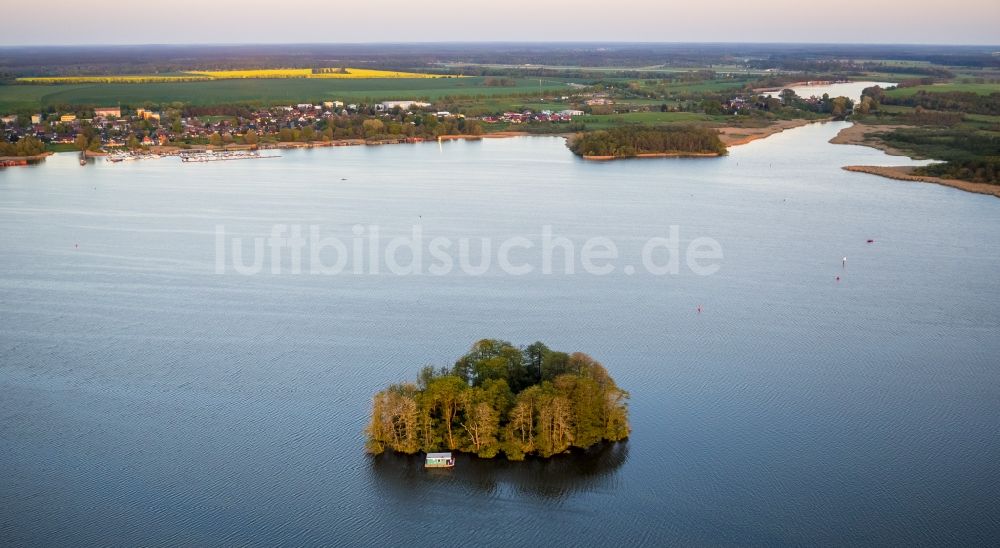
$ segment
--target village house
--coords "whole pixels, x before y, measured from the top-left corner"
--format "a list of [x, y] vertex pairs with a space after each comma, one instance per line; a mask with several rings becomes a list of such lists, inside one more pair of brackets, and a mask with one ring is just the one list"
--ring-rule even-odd
[[94, 109], [96, 118], [120, 118], [121, 114], [120, 107], [98, 107]]
[[160, 113], [150, 111], [143, 108], [138, 108], [136, 111], [137, 118], [138, 117], [145, 120], [153, 120], [160, 121], [161, 117]]
[[63, 122], [71, 122], [75, 121], [77, 117], [76, 116], [75, 114], [64, 114], [60, 116], [60, 121]]

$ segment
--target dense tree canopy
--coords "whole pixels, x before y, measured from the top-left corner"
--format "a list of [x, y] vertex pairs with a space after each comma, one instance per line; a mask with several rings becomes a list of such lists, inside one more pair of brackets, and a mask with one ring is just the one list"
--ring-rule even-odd
[[[925, 109], [941, 111], [951, 111], [994, 116], [1000, 114], [1000, 93], [982, 94], [963, 91], [935, 91], [919, 90], [912, 95], [900, 96], [887, 95], [872, 89], [871, 94], [883, 104], [916, 107], [921, 107]], [[868, 93], [869, 89], [864, 90]]]
[[574, 447], [585, 448], [603, 441], [620, 441], [629, 435], [627, 408], [628, 393], [618, 387], [602, 365], [583, 353], [569, 354], [551, 350], [539, 341], [521, 349], [505, 341], [485, 339], [478, 342], [450, 368], [423, 367], [416, 383], [396, 384], [375, 395], [371, 420], [367, 430], [369, 452], [376, 454], [389, 450], [407, 453], [455, 450], [472, 453], [484, 458], [493, 458], [501, 452], [510, 460], [522, 460], [528, 453], [548, 457]]
[[13, 143], [9, 143], [0, 141], [0, 156], [35, 156], [41, 154], [45, 151], [44, 143], [34, 137], [26, 136]]
[[675, 153], [682, 154], [726, 154], [726, 148], [715, 130], [698, 127], [682, 127], [674, 126], [654, 127], [637, 125], [619, 127], [604, 131], [585, 132], [572, 140], [567, 144], [575, 154], [582, 156], [632, 157], [642, 154]]

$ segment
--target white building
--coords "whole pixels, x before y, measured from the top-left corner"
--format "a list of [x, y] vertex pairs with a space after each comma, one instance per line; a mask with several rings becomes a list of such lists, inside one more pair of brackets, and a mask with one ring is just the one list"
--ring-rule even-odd
[[416, 108], [426, 108], [432, 105], [429, 103], [412, 100], [401, 100], [399, 101], [387, 101], [380, 103], [382, 110], [388, 111], [398, 107], [405, 110]]

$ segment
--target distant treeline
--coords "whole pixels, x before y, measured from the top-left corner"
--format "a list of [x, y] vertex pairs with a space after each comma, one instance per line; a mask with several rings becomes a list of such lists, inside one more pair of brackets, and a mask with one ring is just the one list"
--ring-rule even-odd
[[583, 133], [568, 142], [569, 149], [576, 154], [582, 156], [627, 158], [645, 154], [675, 153], [680, 154], [726, 154], [726, 148], [720, 139], [717, 131], [705, 128], [692, 126], [671, 126], [657, 127], [636, 125], [613, 128], [605, 131], [594, 131]]
[[[799, 73], [807, 73], [829, 75], [835, 74], [840, 75], [861, 75], [868, 72], [876, 72], [898, 74], [914, 74], [937, 78], [948, 79], [955, 77], [953, 72], [944, 67], [936, 66], [905, 64], [895, 64], [880, 62], [863, 62], [833, 59], [823, 60], [817, 60], [797, 58], [783, 58], [762, 60], [752, 62], [751, 66], [760, 69], [774, 67]], [[804, 80], [810, 80], [814, 78], [800, 78]]]
[[[414, 69], [441, 68], [441, 62], [512, 65], [523, 74], [542, 75], [533, 65], [592, 67], [614, 67], [626, 70], [662, 65], [695, 68], [717, 65], [744, 68], [845, 72], [857, 67], [886, 72], [896, 70], [888, 64], [852, 62], [844, 59], [883, 59], [934, 63], [940, 65], [993, 68], [1000, 67], [1000, 59], [989, 46], [964, 46], [784, 44], [712, 44], [534, 43], [455, 43], [412, 44], [314, 44], [96, 46], [16, 47], [0, 48], [0, 72], [16, 76], [46, 75], [57, 76], [88, 74], [141, 74], [174, 72], [186, 70], [237, 70], [264, 66], [303, 67], [328, 66], [332, 58], [346, 66], [408, 71]], [[482, 68], [463, 69], [483, 75], [505, 75], [503, 69]], [[898, 70], [925, 75], [926, 67], [911, 64]]]
[[963, 112], [971, 114], [1000, 115], [1000, 93], [983, 94], [961, 91], [931, 91], [920, 90], [909, 96], [891, 96], [875, 88], [869, 88], [864, 91], [871, 95], [882, 104], [915, 107], [921, 107], [925, 109], [934, 110]]
[[419, 451], [458, 450], [490, 459], [502, 452], [509, 460], [521, 460], [532, 453], [545, 458], [574, 448], [586, 448], [604, 441], [621, 441], [629, 435], [627, 392], [619, 388], [603, 366], [585, 354], [553, 351], [539, 341], [521, 349], [505, 341], [486, 339], [478, 342], [452, 366], [437, 370], [430, 366], [422, 368], [417, 383], [394, 384], [374, 397], [371, 421], [367, 429], [367, 450], [376, 455], [388, 450], [411, 454]]

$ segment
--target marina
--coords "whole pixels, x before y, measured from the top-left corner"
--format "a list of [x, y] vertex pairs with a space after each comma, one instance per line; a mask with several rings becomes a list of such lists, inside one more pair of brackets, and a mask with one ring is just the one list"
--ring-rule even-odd
[[234, 150], [232, 151], [211, 151], [189, 152], [181, 152], [179, 155], [182, 162], [206, 162], [273, 158], [277, 158], [281, 155], [261, 155], [259, 151], [255, 150]]
[[[185, 150], [176, 152], [156, 153], [122, 151], [109, 154], [105, 157], [108, 162], [117, 163], [177, 156], [185, 163], [193, 162], [197, 163], [223, 161], [274, 158], [280, 157], [280, 155], [263, 155], [257, 150], [232, 150], [222, 151], [200, 150]], [[81, 166], [86, 164], [81, 160]]]

